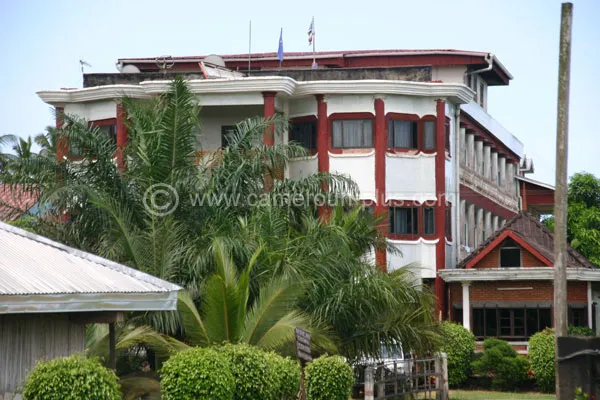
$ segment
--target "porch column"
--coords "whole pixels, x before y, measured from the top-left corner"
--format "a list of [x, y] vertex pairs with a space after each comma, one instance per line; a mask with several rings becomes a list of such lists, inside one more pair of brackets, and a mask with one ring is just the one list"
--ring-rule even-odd
[[499, 157], [499, 166], [498, 166], [500, 174], [500, 186], [502, 187], [506, 187], [506, 159], [503, 157]]
[[465, 164], [473, 169], [476, 169], [474, 168], [475, 162], [475, 140], [474, 142], [475, 137], [474, 133], [471, 133], [474, 131], [467, 131], [466, 138], [467, 153], [466, 157]]
[[467, 330], [471, 330], [470, 315], [470, 286], [471, 282], [461, 282], [462, 286], [462, 295], [463, 321], [463, 325]]
[[[436, 246], [436, 270], [445, 269], [446, 257], [446, 249], [445, 234], [446, 230], [445, 223], [446, 196], [445, 189], [445, 165], [446, 161], [445, 138], [445, 101], [439, 98], [436, 102], [436, 145], [435, 168], [435, 186], [437, 199], [437, 203], [435, 209], [435, 223], [436, 235], [438, 239]], [[436, 274], [435, 283], [435, 294], [437, 298], [435, 310], [435, 316], [440, 320], [445, 320], [444, 316], [447, 312], [446, 305], [446, 294], [445, 283], [440, 276]]]
[[492, 221], [492, 229], [493, 229], [492, 233], [495, 233], [499, 228], [499, 217], [496, 215], [494, 215]]
[[116, 139], [117, 151], [116, 155], [117, 159], [117, 165], [120, 172], [125, 172], [125, 156], [124, 151], [126, 144], [128, 140], [127, 135], [127, 130], [125, 124], [126, 115], [123, 107], [120, 103], [115, 107], [117, 107], [116, 116]]
[[468, 155], [469, 153], [467, 147], [466, 132], [466, 128], [462, 127], [459, 130], [459, 139], [460, 145], [459, 149], [460, 153], [459, 159], [460, 159], [462, 165], [468, 165]]
[[327, 110], [327, 104], [323, 95], [316, 95], [317, 103], [317, 116], [318, 120], [317, 125], [317, 141], [318, 163], [318, 172], [329, 172], [329, 157], [328, 153], [330, 140], [329, 142], [328, 128], [329, 129]]
[[484, 227], [484, 210], [480, 208], [480, 209], [477, 210], [476, 214], [475, 229], [475, 233], [474, 248], [478, 247], [483, 241], [482, 239]]
[[592, 288], [592, 282], [588, 280], [587, 285], [587, 301], [588, 327], [593, 330], [593, 309]]
[[498, 153], [496, 152], [492, 152], [491, 155], [491, 180], [496, 184], [498, 184]]
[[[264, 112], [264, 118], [270, 118], [274, 117], [275, 113], [275, 102], [276, 92], [263, 92]], [[274, 146], [274, 126], [270, 126], [265, 129], [263, 139], [263, 143], [267, 146]]]
[[460, 241], [459, 245], [468, 246], [468, 223], [467, 208], [466, 201], [461, 199], [460, 204], [460, 212], [459, 217], [460, 221], [459, 226], [461, 230]]
[[481, 141], [476, 141], [475, 144], [475, 155], [474, 160], [475, 158], [474, 171], [475, 171], [481, 175], [484, 175], [483, 162], [483, 142]]
[[[388, 143], [385, 126], [385, 105], [384, 100], [380, 98], [374, 99], [375, 117], [375, 127], [374, 125], [375, 138], [374, 142], [375, 148], [375, 196], [376, 200], [375, 213], [377, 216], [387, 214], [387, 207], [385, 203], [386, 193], [386, 155]], [[382, 272], [387, 272], [387, 258], [386, 249], [376, 251], [376, 264]], [[382, 224], [378, 227], [383, 235], [387, 236], [388, 230], [388, 219], [384, 218]]]
[[468, 204], [467, 211], [468, 238], [467, 245], [470, 249], [472, 252], [476, 246], [476, 239], [475, 241], [476, 233], [475, 208], [474, 204]]
[[483, 176], [486, 178], [490, 179], [491, 177], [491, 147], [487, 145], [486, 144], [483, 148], [484, 165]]

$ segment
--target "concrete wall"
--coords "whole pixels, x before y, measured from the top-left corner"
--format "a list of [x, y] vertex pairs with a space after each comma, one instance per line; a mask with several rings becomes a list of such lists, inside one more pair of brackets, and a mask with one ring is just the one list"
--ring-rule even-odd
[[375, 200], [375, 157], [374, 150], [367, 150], [368, 152], [336, 154], [329, 152], [330, 172], [348, 176], [352, 178], [358, 186], [360, 191], [360, 200]]
[[221, 126], [234, 125], [249, 117], [258, 116], [264, 116], [263, 106], [253, 105], [255, 106], [240, 106], [218, 107], [207, 106], [202, 108], [200, 114], [201, 125], [199, 139], [201, 150], [210, 151], [218, 150], [221, 146]]
[[37, 360], [48, 360], [66, 356], [85, 350], [85, 338], [86, 330], [84, 324], [76, 324], [70, 321], [67, 314], [20, 314], [16, 315], [0, 315], [0, 399], [3, 394], [17, 392], [27, 375], [29, 370], [34, 367]]
[[116, 118], [116, 102], [109, 100], [107, 101], [99, 101], [83, 103], [74, 103], [66, 105], [64, 110], [65, 114], [78, 116], [90, 121], [106, 119], [112, 118]]

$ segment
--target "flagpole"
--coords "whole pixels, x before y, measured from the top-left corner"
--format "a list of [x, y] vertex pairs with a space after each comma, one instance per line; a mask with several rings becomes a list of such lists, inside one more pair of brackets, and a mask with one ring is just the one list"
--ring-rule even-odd
[[312, 19], [313, 34], [313, 38], [312, 42], [313, 46], [313, 63], [312, 68], [315, 69], [316, 69], [317, 65], [316, 62], [315, 41], [316, 43], [316, 31], [314, 21], [314, 15]]
[[247, 74], [250, 75], [251, 65], [251, 36], [252, 30], [251, 19], [249, 22], [249, 43], [248, 62], [248, 69]]

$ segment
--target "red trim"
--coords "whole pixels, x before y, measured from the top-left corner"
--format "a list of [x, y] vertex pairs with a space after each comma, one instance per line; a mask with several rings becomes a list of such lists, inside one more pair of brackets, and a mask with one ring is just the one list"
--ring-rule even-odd
[[551, 261], [530, 245], [523, 239], [510, 230], [506, 230], [496, 238], [483, 249], [471, 260], [465, 265], [465, 268], [472, 268], [487, 255], [498, 246], [507, 238], [510, 238], [520, 245], [520, 246], [528, 251], [547, 266], [552, 267], [553, 265]]
[[375, 119], [375, 115], [373, 113], [367, 112], [353, 112], [349, 113], [334, 113], [329, 116], [329, 120], [331, 121], [336, 120], [346, 120], [369, 119]]
[[515, 216], [517, 214], [510, 210], [503, 207], [485, 196], [474, 191], [470, 188], [462, 184], [460, 186], [460, 196], [461, 200], [465, 200], [469, 203], [473, 204], [477, 207], [483, 209], [501, 217], [507, 220]]
[[522, 207], [522, 211], [527, 211], [527, 200], [526, 187], [525, 182], [521, 182], [521, 191]]
[[128, 136], [127, 129], [125, 124], [126, 116], [126, 112], [122, 104], [118, 103], [117, 106], [116, 116], [117, 114], [116, 123], [116, 140], [117, 150], [116, 155], [118, 168], [121, 173], [125, 171], [125, 163], [126, 163], [124, 151], [128, 140]]
[[[275, 114], [275, 100], [276, 92], [263, 92], [264, 112], [264, 118], [272, 118]], [[264, 145], [269, 146], [274, 146], [274, 126], [270, 126], [265, 129], [263, 137], [263, 141]]]
[[[435, 208], [435, 205], [422, 204], [415, 201], [406, 201], [392, 200], [388, 202], [388, 206], [386, 209], [387, 215], [386, 226], [389, 233], [391, 229], [389, 226], [390, 214], [393, 208], [418, 208], [418, 234], [402, 234], [388, 233], [388, 237], [393, 240], [417, 240], [421, 238], [428, 240], [434, 240], [438, 238], [438, 229], [434, 220], [434, 234], [424, 234], [424, 208]], [[434, 217], [435, 219], [435, 209], [434, 211]]]
[[[117, 125], [117, 118], [108, 118], [106, 119], [96, 120], [92, 120], [88, 122], [88, 126], [91, 127], [93, 126], [98, 127], [104, 126]], [[119, 105], [117, 105], [117, 117], [118, 115], [119, 109]]]
[[[386, 129], [387, 123], [385, 113], [385, 104], [382, 98], [377, 98], [374, 100], [375, 116], [374, 138], [375, 154], [375, 180], [376, 200], [375, 215], [382, 215], [387, 214], [387, 208], [385, 204], [386, 182], [385, 184], [386, 170], [386, 153], [388, 140], [387, 139], [388, 134]], [[385, 249], [376, 251], [376, 264], [383, 272], [387, 272], [387, 253]], [[389, 231], [388, 223], [384, 223], [379, 227], [382, 234], [386, 235]]]
[[327, 114], [327, 104], [324, 100], [324, 95], [317, 95], [317, 111], [318, 115], [317, 118], [318, 122], [317, 127], [317, 141], [318, 163], [318, 172], [329, 172], [329, 153], [328, 155], [330, 139], [329, 138], [329, 122]]
[[[446, 258], [445, 225], [446, 219], [445, 208], [445, 164], [446, 160], [445, 141], [445, 102], [439, 98], [436, 103], [436, 145], [435, 168], [435, 184], [438, 203], [435, 208], [435, 215], [436, 235], [438, 239], [436, 246], [436, 270], [445, 269]], [[444, 311], [446, 308], [446, 292], [445, 283], [438, 274], [436, 275], [435, 282], [435, 294], [437, 298], [435, 310], [435, 315], [441, 320], [445, 320]]]

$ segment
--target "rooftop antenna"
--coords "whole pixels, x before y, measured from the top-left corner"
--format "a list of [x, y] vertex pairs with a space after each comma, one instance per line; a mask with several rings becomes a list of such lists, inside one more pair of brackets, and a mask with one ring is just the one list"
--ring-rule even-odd
[[173, 56], [160, 56], [155, 59], [155, 62], [158, 67], [163, 73], [163, 74], [166, 79], [167, 70], [171, 69], [174, 65], [175, 63], [172, 57]]
[[92, 65], [85, 61], [80, 59], [79, 61], [81, 69], [82, 76], [84, 73], [84, 68], [87, 67], [92, 67]]

